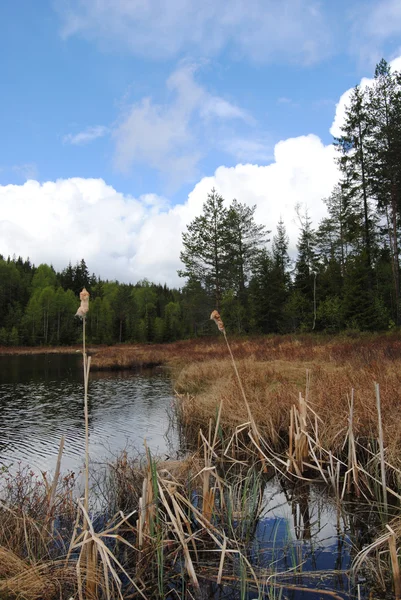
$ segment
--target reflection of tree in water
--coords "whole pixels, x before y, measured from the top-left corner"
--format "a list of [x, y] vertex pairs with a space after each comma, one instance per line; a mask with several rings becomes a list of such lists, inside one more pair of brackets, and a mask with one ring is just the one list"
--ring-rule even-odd
[[82, 374], [80, 368], [82, 359], [79, 354], [68, 355], [58, 354], [45, 354], [43, 355], [8, 355], [0, 357], [1, 368], [0, 369], [0, 384], [12, 383], [17, 384], [26, 383], [58, 381], [82, 381]]
[[[0, 460], [3, 464], [10, 460], [31, 461], [38, 465], [47, 464], [56, 456], [61, 435], [66, 435], [66, 444], [63, 461], [66, 465], [69, 457], [78, 456], [82, 449], [84, 424], [83, 413], [83, 390], [82, 355], [69, 356], [55, 355], [37, 356], [9, 356], [0, 358], [0, 438], [2, 442], [0, 449]], [[115, 451], [122, 448], [126, 441], [142, 446], [145, 435], [152, 437], [164, 449], [163, 435], [168, 423], [166, 408], [172, 401], [171, 384], [168, 378], [161, 376], [146, 377], [147, 372], [134, 373], [129, 371], [125, 373], [91, 373], [89, 387], [89, 410], [91, 445], [95, 444], [98, 457], [102, 444], [108, 445]], [[69, 463], [68, 468], [75, 468], [75, 464]]]
[[288, 486], [283, 479], [282, 484], [283, 491], [290, 506], [293, 517], [294, 532], [297, 540], [311, 540], [312, 536], [311, 527], [310, 504], [311, 500], [310, 495], [310, 484], [306, 482]]

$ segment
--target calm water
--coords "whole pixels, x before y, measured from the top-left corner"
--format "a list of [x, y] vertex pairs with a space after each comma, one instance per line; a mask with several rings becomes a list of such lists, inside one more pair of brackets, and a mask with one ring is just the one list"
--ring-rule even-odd
[[[40, 470], [54, 470], [61, 436], [65, 434], [65, 445], [62, 465], [64, 470], [70, 469], [76, 471], [82, 467], [84, 454], [84, 426], [82, 356], [78, 355], [39, 355], [35, 356], [0, 356], [0, 464], [7, 465], [20, 461]], [[91, 373], [89, 387], [90, 453], [92, 460], [100, 460], [117, 454], [127, 446], [132, 450], [143, 451], [144, 438], [154, 453], [166, 454], [177, 444], [173, 433], [169, 428], [169, 412], [173, 399], [171, 381], [162, 371], [136, 373], [131, 371], [115, 373]]]
[[[40, 356], [14, 356], [0, 357], [0, 465], [16, 464], [20, 461], [36, 470], [54, 471], [60, 438], [64, 434], [66, 438], [62, 469], [78, 471], [82, 468], [84, 457], [84, 431], [82, 359], [80, 355], [46, 355]], [[248, 550], [248, 556], [255, 566], [266, 568], [267, 577], [273, 562], [277, 570], [288, 575], [276, 577], [277, 583], [336, 591], [339, 597], [348, 600], [358, 598], [356, 583], [351, 583], [344, 571], [349, 569], [353, 555], [351, 540], [356, 540], [361, 535], [361, 523], [351, 514], [340, 516], [335, 505], [322, 490], [315, 486], [304, 487], [296, 492], [284, 488], [275, 481], [267, 482], [264, 493], [265, 504], [262, 516], [255, 528]], [[160, 370], [151, 372], [91, 373], [89, 388], [90, 434], [90, 452], [92, 461], [103, 461], [116, 455], [125, 448], [143, 453], [144, 438], [154, 454], [173, 454], [178, 447], [177, 434], [170, 428], [173, 397], [171, 382], [167, 374]], [[276, 588], [274, 598], [301, 600], [319, 600], [327, 596], [320, 593], [286, 588]], [[210, 590], [209, 598], [227, 598], [213, 585]], [[241, 598], [239, 590], [230, 589], [227, 599]], [[359, 591], [361, 599], [367, 597], [363, 588]], [[295, 566], [299, 564], [296, 575], [290, 575]], [[249, 599], [256, 597], [252, 592], [244, 596]]]

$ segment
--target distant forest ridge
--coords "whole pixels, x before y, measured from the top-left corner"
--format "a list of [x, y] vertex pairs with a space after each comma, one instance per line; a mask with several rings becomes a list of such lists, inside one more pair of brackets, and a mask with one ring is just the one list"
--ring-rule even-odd
[[[376, 67], [372, 85], [354, 88], [347, 107], [341, 137], [334, 140], [341, 177], [330, 197], [324, 199], [329, 214], [314, 228], [307, 212], [298, 211], [299, 235], [296, 261], [290, 261], [285, 223], [281, 220], [273, 233], [254, 221], [255, 209], [233, 199], [229, 204], [213, 189], [205, 199], [202, 213], [189, 223], [183, 237], [183, 249], [181, 254], [183, 285], [182, 289], [173, 289], [144, 280], [134, 285], [105, 281], [89, 273], [84, 259], [74, 266], [70, 265], [59, 273], [46, 263], [36, 267], [22, 257], [0, 258], [0, 345], [72, 344], [80, 341], [82, 330], [76, 313], [79, 292], [85, 286], [91, 294], [87, 325], [88, 342], [97, 343], [136, 342], [164, 342], [217, 332], [209, 321], [209, 313], [216, 308], [221, 312], [227, 331], [236, 334], [260, 334], [314, 331], [339, 332], [344, 330], [361, 331], [390, 330], [400, 325], [401, 161], [401, 75], [391, 69], [383, 59]], [[271, 233], [272, 247], [267, 245]]]

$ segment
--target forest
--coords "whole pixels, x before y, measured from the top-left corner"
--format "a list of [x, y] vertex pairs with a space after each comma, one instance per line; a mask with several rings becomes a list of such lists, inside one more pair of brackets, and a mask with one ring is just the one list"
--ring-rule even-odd
[[385, 331], [400, 326], [400, 275], [399, 254], [401, 214], [401, 76], [383, 60], [376, 67], [373, 84], [354, 88], [347, 107], [342, 137], [334, 140], [341, 178], [325, 202], [328, 215], [314, 228], [307, 211], [299, 206], [297, 210], [299, 233], [296, 260], [291, 260], [288, 252], [289, 242], [284, 221], [280, 220], [272, 233], [255, 221], [255, 209], [233, 198], [228, 202], [215, 190], [211, 190], [203, 205], [203, 212], [190, 223], [182, 237], [183, 247], [181, 254], [183, 286], [178, 290], [144, 280], [134, 284], [105, 281], [90, 273], [84, 259], [58, 272], [50, 265], [34, 266], [28, 258], [0, 256], [0, 345], [48, 345], [71, 344], [81, 341], [82, 329], [75, 315], [80, 290], [85, 286], [91, 294], [90, 310], [87, 320], [87, 335], [91, 343], [107, 344], [129, 342], [167, 342], [190, 337], [216, 334], [207, 317], [215, 307], [220, 311], [228, 331], [235, 334], [259, 334], [300, 332]]

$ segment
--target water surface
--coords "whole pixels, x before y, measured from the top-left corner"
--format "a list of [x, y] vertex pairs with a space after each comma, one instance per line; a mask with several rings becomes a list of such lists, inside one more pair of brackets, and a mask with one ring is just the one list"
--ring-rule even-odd
[[[266, 483], [264, 490], [264, 506], [261, 517], [255, 525], [246, 552], [249, 559], [257, 571], [266, 573], [266, 598], [301, 600], [318, 600], [329, 597], [316, 590], [336, 590], [337, 596], [348, 600], [367, 596], [346, 576], [355, 552], [351, 540], [356, 538], [359, 525], [354, 525], [352, 515], [339, 514], [338, 506], [318, 487], [309, 485], [295, 492], [274, 480]], [[29, 465], [36, 471], [54, 471], [61, 436], [65, 434], [65, 447], [62, 465], [63, 470], [81, 471], [84, 459], [84, 421], [82, 355], [0, 356], [0, 465]], [[91, 373], [89, 387], [90, 453], [92, 461], [106, 462], [126, 448], [142, 453], [144, 438], [154, 454], [174, 454], [178, 447], [177, 435], [171, 428], [173, 393], [169, 374], [162, 370], [155, 371]], [[208, 597], [215, 600], [243, 598], [250, 600], [256, 597], [253, 587], [244, 593], [233, 587], [224, 590], [211, 583]], [[278, 587], [269, 590], [268, 582], [274, 580]], [[272, 568], [280, 574], [271, 578]], [[291, 586], [310, 589], [302, 591]]]
[[[84, 459], [84, 421], [82, 355], [52, 355], [0, 356], [0, 464], [6, 465], [20, 461], [38, 470], [54, 470], [61, 435], [65, 435], [65, 447], [63, 457], [63, 470], [80, 470]], [[171, 382], [166, 372], [159, 371], [90, 373], [89, 401], [90, 455], [96, 461], [119, 454], [125, 447], [142, 452], [145, 438], [153, 453], [169, 453], [176, 443], [173, 431], [166, 439], [170, 424], [169, 415], [173, 399]]]

